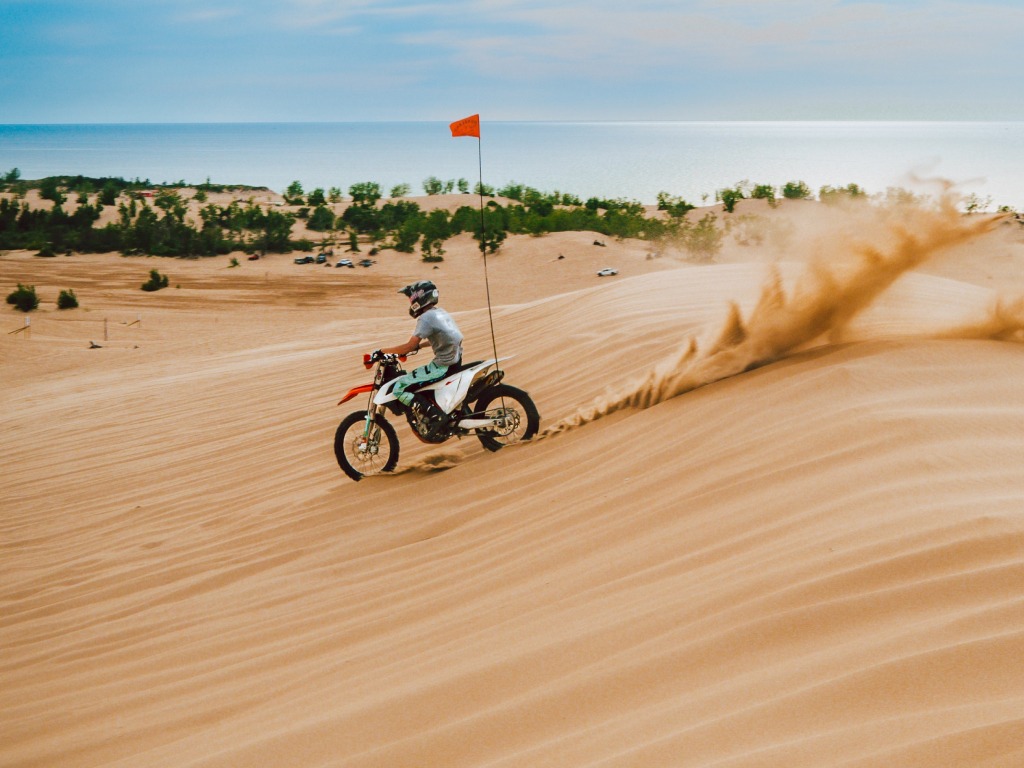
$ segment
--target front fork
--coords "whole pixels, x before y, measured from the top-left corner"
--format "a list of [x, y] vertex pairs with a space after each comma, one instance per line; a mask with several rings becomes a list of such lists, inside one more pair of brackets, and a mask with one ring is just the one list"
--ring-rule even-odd
[[384, 406], [376, 406], [371, 403], [367, 409], [363, 436], [364, 440], [368, 441], [374, 426], [377, 414], [381, 412], [384, 408]]

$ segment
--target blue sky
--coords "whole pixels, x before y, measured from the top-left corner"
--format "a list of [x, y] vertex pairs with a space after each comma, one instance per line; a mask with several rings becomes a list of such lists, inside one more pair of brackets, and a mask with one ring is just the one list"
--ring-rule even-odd
[[450, 120], [478, 111], [489, 120], [1024, 120], [1024, 84], [1021, 66], [1024, 36], [1024, 0], [675, 0], [205, 0], [0, 0], [0, 123]]

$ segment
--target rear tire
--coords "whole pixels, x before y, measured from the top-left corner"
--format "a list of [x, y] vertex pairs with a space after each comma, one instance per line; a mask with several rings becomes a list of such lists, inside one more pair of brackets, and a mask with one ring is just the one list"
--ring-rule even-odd
[[351, 479], [358, 481], [365, 477], [393, 471], [397, 464], [399, 456], [399, 444], [395, 428], [381, 415], [376, 416], [368, 441], [364, 439], [367, 411], [357, 411], [347, 416], [340, 424], [336, 431], [334, 446], [335, 456], [340, 467]]
[[474, 406], [475, 412], [483, 412], [491, 408], [505, 408], [509, 413], [511, 422], [506, 429], [499, 431], [478, 431], [477, 436], [484, 448], [493, 452], [507, 446], [528, 440], [535, 436], [539, 429], [540, 418], [536, 407], [529, 395], [524, 391], [506, 384], [500, 384], [483, 392]]

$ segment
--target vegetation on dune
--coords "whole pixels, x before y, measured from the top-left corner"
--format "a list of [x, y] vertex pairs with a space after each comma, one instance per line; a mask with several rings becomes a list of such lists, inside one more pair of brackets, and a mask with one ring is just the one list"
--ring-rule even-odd
[[60, 292], [57, 302], [58, 309], [68, 309], [77, 308], [79, 305], [77, 297], [72, 289], [67, 289]]
[[142, 284], [141, 289], [148, 292], [154, 292], [162, 289], [168, 287], [169, 283], [169, 279], [166, 275], [162, 275], [155, 269], [151, 270], [149, 279], [146, 283]]
[[[384, 247], [411, 254], [418, 248], [425, 261], [442, 260], [446, 240], [461, 233], [471, 233], [486, 252], [495, 253], [510, 234], [538, 235], [563, 231], [590, 231], [617, 238], [636, 238], [679, 246], [701, 260], [710, 260], [721, 248], [724, 231], [713, 211], [694, 221], [694, 205], [667, 192], [658, 193], [656, 215], [639, 202], [622, 199], [581, 198], [561, 191], [544, 192], [514, 181], [497, 190], [476, 184], [474, 194], [490, 198], [482, 211], [474, 199], [452, 211], [442, 208], [425, 212], [415, 201], [401, 199], [411, 191], [408, 184], [395, 185], [384, 203], [381, 186], [373, 181], [352, 184], [340, 216], [333, 207], [344, 200], [340, 187], [317, 188], [307, 193], [299, 180], [291, 183], [282, 195], [289, 209], [236, 200], [225, 206], [208, 202], [208, 193], [229, 191], [239, 195], [256, 188], [206, 183], [189, 187], [183, 183], [154, 185], [147, 181], [62, 175], [26, 182], [16, 168], [0, 176], [0, 224], [0, 249], [35, 249], [42, 255], [77, 252], [119, 252], [130, 255], [199, 257], [242, 251], [250, 254], [312, 250], [317, 245], [310, 239], [293, 237], [296, 221], [312, 232], [323, 233], [324, 244], [347, 239], [350, 251], [358, 252], [360, 241], [371, 243], [371, 254]], [[793, 180], [780, 187], [743, 181], [715, 193], [726, 214], [733, 214], [739, 201], [749, 198], [765, 200], [773, 208], [782, 200], [814, 199], [806, 182]], [[471, 192], [468, 180], [428, 178], [421, 183], [427, 196]], [[817, 198], [827, 204], [867, 197], [856, 183], [841, 187], [823, 186]], [[28, 205], [24, 197], [31, 188], [53, 205], [48, 208]], [[117, 220], [98, 226], [102, 211], [116, 206]], [[75, 195], [75, 208], [69, 214], [64, 206]]]
[[37, 308], [39, 304], [39, 300], [34, 286], [26, 286], [18, 283], [17, 288], [6, 297], [6, 302], [22, 312], [30, 312]]

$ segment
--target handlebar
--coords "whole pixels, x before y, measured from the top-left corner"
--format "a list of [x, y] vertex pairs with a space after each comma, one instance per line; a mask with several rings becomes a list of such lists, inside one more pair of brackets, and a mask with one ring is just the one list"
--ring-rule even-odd
[[363, 355], [363, 363], [365, 368], [370, 369], [375, 364], [379, 362], [391, 362], [395, 361], [406, 362], [408, 356], [385, 353], [376, 353]]

